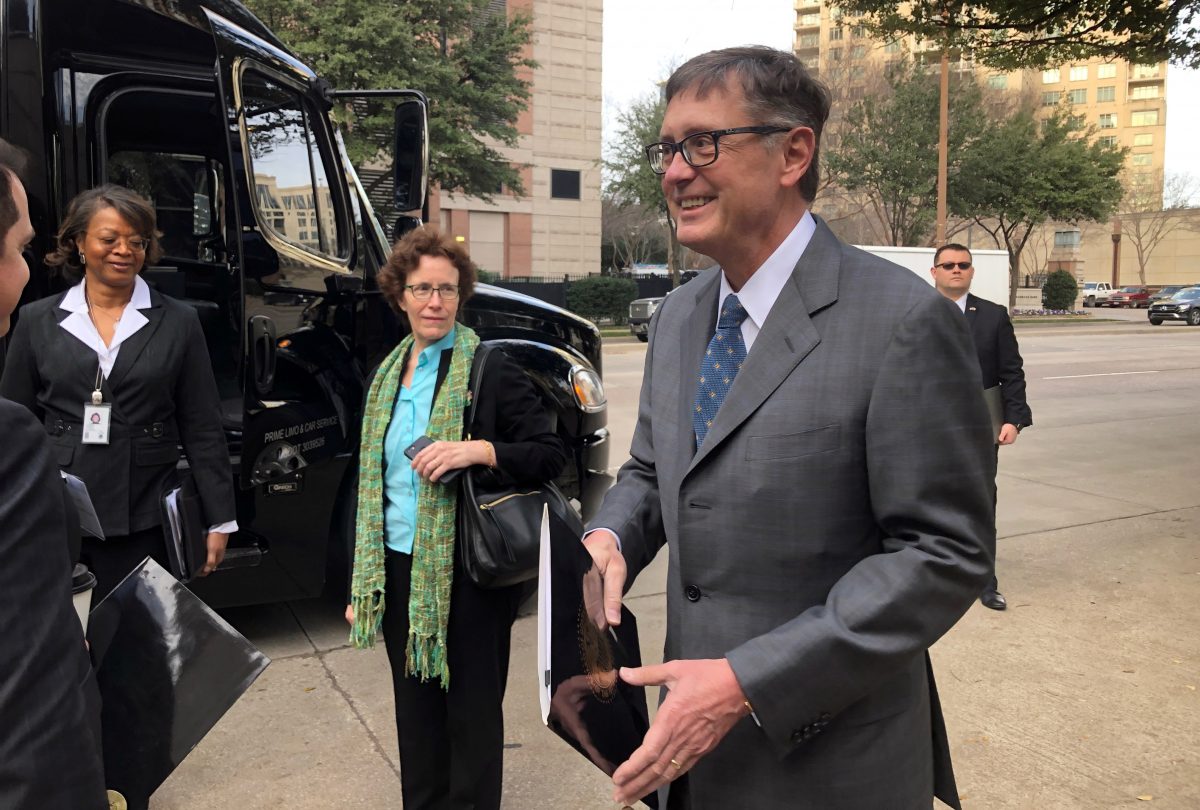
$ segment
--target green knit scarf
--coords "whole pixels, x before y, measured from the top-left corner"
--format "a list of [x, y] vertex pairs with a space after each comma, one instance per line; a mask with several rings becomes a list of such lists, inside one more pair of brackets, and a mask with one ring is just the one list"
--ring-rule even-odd
[[[402, 381], [404, 359], [414, 344], [410, 334], [388, 356], [378, 370], [371, 385], [364, 410], [361, 437], [355, 549], [351, 595], [353, 618], [350, 642], [359, 649], [373, 647], [385, 607], [385, 561], [383, 507], [383, 449], [396, 395]], [[406, 645], [407, 673], [424, 681], [438, 677], [444, 690], [449, 688], [446, 640], [454, 562], [458, 486], [431, 484], [423, 479], [418, 482], [417, 511], [409, 602], [409, 634]], [[473, 329], [457, 324], [450, 370], [436, 397], [425, 434], [435, 441], [457, 441], [463, 438], [470, 371], [479, 340]]]

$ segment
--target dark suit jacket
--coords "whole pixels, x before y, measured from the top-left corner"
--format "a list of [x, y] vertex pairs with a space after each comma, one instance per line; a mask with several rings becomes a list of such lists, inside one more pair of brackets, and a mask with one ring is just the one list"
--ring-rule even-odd
[[46, 425], [57, 466], [84, 479], [106, 535], [121, 536], [161, 524], [161, 496], [173, 476], [179, 459], [178, 444], [182, 443], [199, 490], [207, 526], [236, 519], [232, 471], [219, 414], [219, 401], [202, 330], [193, 308], [151, 290], [151, 307], [143, 312], [150, 322], [122, 344], [115, 366], [102, 388], [105, 402], [113, 403], [110, 445], [81, 445], [80, 430], [84, 402], [90, 402], [97, 369], [96, 354], [58, 324], [70, 314], [58, 306], [65, 293], [25, 305], [11, 341], [0, 389], [0, 395], [25, 405]]
[[850, 810], [929, 807], [934, 795], [958, 807], [945, 729], [925, 651], [974, 603], [992, 573], [994, 551], [992, 435], [965, 321], [956, 307], [913, 273], [841, 242], [818, 218], [815, 234], [768, 315], [701, 448], [695, 446], [691, 415], [702, 358], [715, 326], [720, 279], [714, 268], [668, 296], [653, 319], [631, 455], [590, 525], [617, 531], [631, 579], [668, 545], [666, 660], [726, 658], [763, 726], [745, 718], [688, 773], [692, 809], [743, 807], [759, 810]]
[[70, 568], [61, 481], [50, 455], [42, 428], [25, 408], [0, 398], [0, 432], [6, 445], [0, 455], [0, 622], [0, 762], [0, 806], [6, 810], [42, 810], [46, 808], [107, 809], [98, 740], [92, 725], [97, 695], [79, 621], [71, 603]]
[[1026, 427], [1032, 425], [1032, 415], [1026, 399], [1026, 385], [1022, 362], [1014, 330], [1006, 308], [968, 293], [966, 304], [966, 316], [978, 357], [984, 389], [1000, 385], [1005, 423]]

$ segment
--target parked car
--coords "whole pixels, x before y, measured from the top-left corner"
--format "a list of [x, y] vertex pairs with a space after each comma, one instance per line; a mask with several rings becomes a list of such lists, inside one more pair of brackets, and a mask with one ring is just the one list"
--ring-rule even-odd
[[1200, 287], [1189, 287], [1177, 292], [1169, 301], [1153, 303], [1148, 310], [1148, 319], [1151, 325], [1160, 325], [1165, 321], [1180, 321], [1192, 326], [1200, 326]]
[[1176, 293], [1188, 287], [1190, 285], [1171, 285], [1164, 286], [1149, 296], [1148, 305], [1151, 305], [1157, 302], [1170, 300]]
[[1140, 308], [1149, 306], [1150, 291], [1147, 286], [1125, 286], [1110, 295], [1107, 303], [1108, 306], [1120, 308]]
[[643, 342], [648, 342], [648, 325], [654, 313], [665, 297], [664, 296], [637, 299], [631, 302], [629, 308], [628, 322], [631, 334]]
[[1084, 281], [1081, 293], [1084, 307], [1092, 307], [1105, 304], [1108, 300], [1112, 293], [1112, 286], [1107, 282], [1090, 282]]

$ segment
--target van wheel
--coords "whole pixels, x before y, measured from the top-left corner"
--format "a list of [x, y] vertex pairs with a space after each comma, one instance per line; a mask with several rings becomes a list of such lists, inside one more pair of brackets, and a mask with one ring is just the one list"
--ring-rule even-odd
[[1086, 298], [1083, 304], [1084, 307], [1094, 307], [1096, 302], [1095, 296], [1090, 296]]
[[1188, 312], [1187, 323], [1192, 326], [1200, 326], [1200, 308], [1193, 308]]

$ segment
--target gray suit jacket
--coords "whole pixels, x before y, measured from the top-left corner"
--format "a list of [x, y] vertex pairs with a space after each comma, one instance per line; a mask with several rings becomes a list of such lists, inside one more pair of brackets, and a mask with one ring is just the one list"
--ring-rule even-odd
[[958, 807], [946, 738], [926, 651], [971, 605], [990, 577], [994, 560], [992, 435], [970, 337], [958, 309], [915, 274], [842, 243], [818, 220], [816, 233], [766, 320], [700, 451], [695, 450], [691, 413], [701, 358], [715, 326], [720, 271], [712, 269], [667, 297], [652, 323], [638, 417], [630, 458], [591, 524], [616, 530], [633, 580], [665, 543], [670, 548], [665, 659], [727, 658], [763, 726], [745, 720], [689, 774], [693, 808], [928, 808], [933, 794]]

